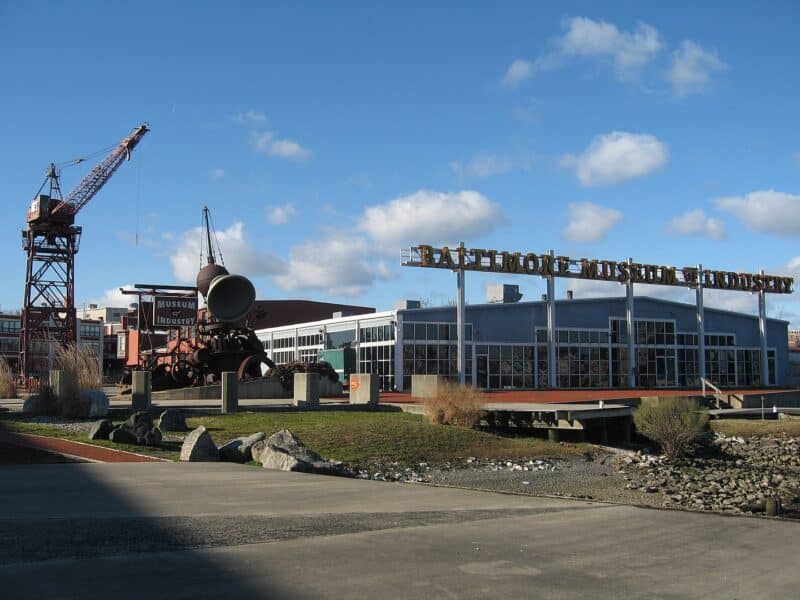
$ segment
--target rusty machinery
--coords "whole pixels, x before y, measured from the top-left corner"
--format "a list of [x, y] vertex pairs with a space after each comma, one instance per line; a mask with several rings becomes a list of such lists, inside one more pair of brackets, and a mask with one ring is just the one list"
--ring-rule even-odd
[[209, 384], [220, 380], [222, 371], [236, 371], [240, 380], [277, 377], [285, 389], [292, 389], [294, 372], [316, 372], [338, 382], [338, 375], [327, 362], [295, 363], [278, 366], [265, 354], [263, 345], [247, 321], [247, 317], [255, 303], [256, 293], [252, 282], [242, 275], [230, 274], [225, 267], [218, 244], [219, 264], [214, 252], [214, 235], [208, 208], [204, 206], [201, 252], [206, 248], [206, 265], [199, 270], [195, 288], [180, 286], [137, 286], [137, 290], [120, 290], [124, 293], [154, 296], [150, 326], [159, 326], [157, 304], [158, 298], [193, 298], [196, 302], [196, 292], [200, 293], [206, 301], [205, 317], [197, 321], [193, 335], [180, 336], [181, 327], [176, 327], [178, 334], [167, 352], [160, 355], [153, 351], [140, 362], [142, 368], [150, 370], [153, 374], [153, 389], [161, 389]]

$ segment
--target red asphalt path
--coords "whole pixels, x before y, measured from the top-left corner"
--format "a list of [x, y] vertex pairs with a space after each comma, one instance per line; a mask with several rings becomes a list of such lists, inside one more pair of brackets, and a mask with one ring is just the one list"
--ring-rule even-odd
[[21, 446], [95, 462], [111, 463], [120, 462], [161, 462], [164, 460], [139, 454], [74, 441], [37, 435], [6, 432], [0, 432], [0, 442], [7, 444]]

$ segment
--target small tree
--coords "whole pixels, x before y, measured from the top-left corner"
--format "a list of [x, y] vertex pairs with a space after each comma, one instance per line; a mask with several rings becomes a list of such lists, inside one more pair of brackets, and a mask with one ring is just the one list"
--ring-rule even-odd
[[698, 402], [692, 399], [674, 398], [666, 398], [655, 403], [642, 405], [634, 412], [634, 421], [638, 431], [646, 437], [659, 444], [665, 456], [670, 459], [674, 459], [690, 452], [696, 444], [698, 439], [705, 430], [708, 422], [708, 412], [702, 411]]

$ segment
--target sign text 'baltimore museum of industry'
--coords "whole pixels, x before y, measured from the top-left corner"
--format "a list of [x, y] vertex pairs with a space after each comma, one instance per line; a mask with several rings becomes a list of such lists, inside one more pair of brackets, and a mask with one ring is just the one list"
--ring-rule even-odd
[[587, 259], [574, 260], [564, 256], [458, 247], [435, 247], [428, 245], [420, 245], [411, 248], [411, 258], [402, 263], [407, 266], [517, 274], [563, 277], [611, 281], [622, 283], [628, 282], [689, 287], [696, 287], [699, 280], [704, 288], [773, 293], [793, 293], [793, 278], [780, 276], [704, 269], [700, 271], [695, 267], [677, 267], [622, 261]]

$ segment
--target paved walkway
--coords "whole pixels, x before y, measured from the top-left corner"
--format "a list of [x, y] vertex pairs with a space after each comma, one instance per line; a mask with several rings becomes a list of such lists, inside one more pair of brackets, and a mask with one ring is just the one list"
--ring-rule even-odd
[[54, 453], [91, 462], [114, 463], [147, 462], [164, 462], [160, 459], [143, 455], [70, 440], [36, 435], [6, 432], [0, 432], [0, 442]]
[[240, 465], [201, 463], [163, 463], [159, 464], [83, 464], [0, 468], [0, 580], [8, 598], [140, 598], [144, 596], [179, 598], [487, 598], [796, 598], [800, 575], [794, 564], [800, 524], [762, 519], [642, 509], [634, 507], [277, 472]]

